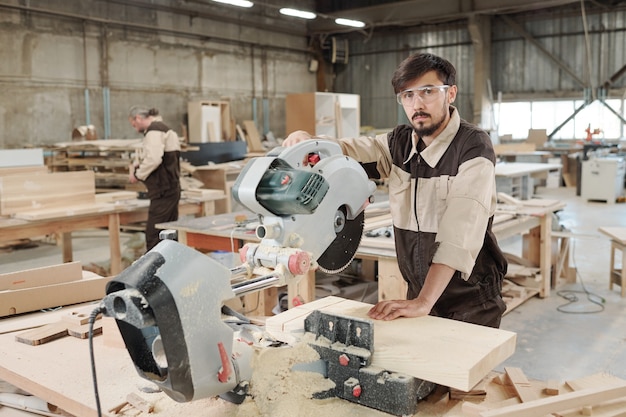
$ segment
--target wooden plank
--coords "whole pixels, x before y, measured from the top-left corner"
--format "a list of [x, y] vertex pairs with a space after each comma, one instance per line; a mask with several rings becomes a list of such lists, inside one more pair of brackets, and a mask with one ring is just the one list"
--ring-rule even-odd
[[485, 411], [480, 413], [480, 417], [518, 417], [539, 416], [570, 409], [576, 407], [581, 407], [598, 404], [608, 401], [626, 396], [626, 382], [618, 386], [608, 387], [591, 388], [536, 400], [506, 407]]
[[15, 340], [18, 342], [34, 346], [40, 345], [65, 336], [68, 334], [67, 330], [68, 324], [64, 322], [56, 322], [39, 327], [19, 334], [15, 336]]
[[84, 274], [81, 280], [32, 288], [26, 288], [17, 290], [0, 292], [0, 317], [8, 316], [42, 309], [74, 304], [100, 299], [105, 296], [105, 286], [111, 277], [104, 277], [94, 274]]
[[95, 175], [93, 171], [71, 171], [36, 175], [25, 174], [0, 177], [0, 215], [10, 215], [29, 210], [43, 209], [57, 207], [62, 207], [70, 205], [95, 203]]
[[596, 388], [602, 386], [613, 386], [623, 384], [624, 380], [620, 378], [610, 374], [606, 373], [597, 373], [573, 380], [568, 380], [564, 383], [572, 389], [572, 390], [577, 391], [589, 388]]
[[[15, 336], [15, 340], [19, 342], [34, 346], [41, 345], [68, 335], [82, 339], [86, 339], [89, 335], [89, 330], [90, 326], [88, 322], [88, 314], [85, 323], [77, 323], [67, 320], [67, 315], [61, 317], [61, 320], [38, 327], [21, 333]], [[93, 326], [93, 335], [102, 334], [102, 327], [101, 316], [98, 316]], [[80, 316], [86, 316], [81, 313]]]
[[[83, 313], [88, 314], [98, 306], [94, 301], [81, 304], [73, 305], [53, 310], [44, 310], [12, 317], [0, 320], [0, 335], [8, 333], [12, 333], [26, 330], [38, 327], [58, 321], [63, 316], [75, 313]], [[91, 272], [87, 274], [93, 275]]]
[[246, 137], [250, 152], [261, 152], [266, 151], [262, 144], [260, 135], [255, 124], [253, 120], [244, 120], [243, 122], [244, 128], [247, 134]]
[[538, 394], [534, 390], [526, 377], [521, 369], [516, 367], [505, 367], [505, 374], [508, 381], [512, 385], [521, 401], [524, 402], [533, 401], [539, 398]]
[[598, 230], [612, 239], [622, 244], [626, 244], [626, 227], [600, 227]]
[[96, 203], [114, 203], [118, 201], [127, 200], [132, 200], [137, 198], [137, 193], [132, 191], [116, 191], [112, 192], [99, 193], [95, 195], [95, 199]]
[[[429, 316], [415, 318], [402, 318], [390, 321], [373, 321], [375, 342], [372, 366], [407, 374], [442, 385], [465, 391], [469, 391], [496, 366], [506, 359], [514, 352], [516, 335], [512, 332], [452, 320]], [[323, 299], [308, 303], [267, 319], [266, 330], [279, 340], [290, 337], [303, 332], [305, 318], [311, 310], [318, 309], [326, 313], [351, 317], [368, 319], [367, 312], [373, 305], [336, 297], [328, 297], [330, 301]], [[271, 331], [282, 328], [283, 333]], [[304, 311], [291, 311], [300, 309]]]
[[82, 268], [81, 263], [77, 261], [55, 265], [2, 274], [0, 274], [0, 291], [23, 289], [74, 281], [82, 279]]
[[47, 174], [49, 169], [45, 166], [20, 166], [18, 167], [0, 167], [0, 177], [12, 175], [27, 174], [31, 175], [42, 174]]
[[546, 386], [543, 391], [546, 395], [557, 395], [560, 393], [559, 384], [557, 380], [549, 380], [546, 382]]
[[93, 203], [77, 204], [73, 204], [56, 207], [49, 207], [41, 209], [22, 211], [13, 215], [14, 218], [31, 221], [51, 219], [62, 218], [81, 215], [103, 213], [113, 212], [116, 208], [115, 205], [108, 203]]
[[[90, 324], [75, 325], [67, 324], [67, 334], [77, 338], [84, 339], [88, 338], [89, 334], [89, 330]], [[93, 330], [93, 336], [98, 335], [103, 333], [103, 325], [99, 319], [94, 323]]]
[[129, 393], [126, 399], [129, 404], [145, 413], [152, 413], [154, 410], [154, 406], [150, 403], [145, 400], [138, 395], [134, 393]]

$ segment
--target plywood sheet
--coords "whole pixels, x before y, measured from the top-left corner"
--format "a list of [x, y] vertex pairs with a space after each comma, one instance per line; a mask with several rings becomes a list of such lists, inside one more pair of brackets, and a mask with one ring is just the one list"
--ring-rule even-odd
[[30, 210], [37, 210], [82, 204], [95, 203], [95, 176], [93, 171], [72, 171], [34, 175], [29, 174], [0, 177], [0, 214], [9, 215]]
[[[429, 316], [417, 318], [402, 318], [390, 321], [374, 321], [374, 352], [372, 365], [392, 371], [400, 372], [456, 389], [469, 391], [494, 368], [514, 353], [516, 336], [513, 332]], [[303, 332], [305, 318], [311, 311], [318, 309], [326, 313], [358, 318], [367, 318], [367, 312], [373, 305], [337, 297], [326, 298], [302, 305], [267, 319], [266, 330], [279, 340], [292, 339]]]

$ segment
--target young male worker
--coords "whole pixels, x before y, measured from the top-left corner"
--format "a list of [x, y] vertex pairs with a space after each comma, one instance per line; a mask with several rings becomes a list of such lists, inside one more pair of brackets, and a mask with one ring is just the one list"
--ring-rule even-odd
[[[371, 178], [387, 180], [398, 264], [404, 279], [408, 284], [407, 300], [380, 301], [368, 312], [372, 319], [391, 320], [401, 316], [418, 317], [428, 314], [497, 328], [506, 307], [501, 296], [502, 280], [507, 268], [507, 263], [491, 229], [496, 203], [495, 172], [495, 154], [488, 134], [460, 118], [458, 110], [452, 105], [457, 95], [456, 71], [453, 65], [443, 58], [427, 53], [417, 53], [405, 59], [396, 70], [391, 81], [394, 91], [411, 124], [398, 126], [391, 132], [372, 138], [363, 137], [337, 139], [344, 153], [360, 162]], [[285, 139], [284, 147], [312, 137], [308, 132], [295, 131]]]

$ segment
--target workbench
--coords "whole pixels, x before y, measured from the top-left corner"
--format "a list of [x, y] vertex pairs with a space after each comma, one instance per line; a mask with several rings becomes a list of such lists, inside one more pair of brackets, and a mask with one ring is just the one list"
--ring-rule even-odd
[[[92, 303], [85, 303], [46, 313], [34, 313], [0, 320], [0, 378], [48, 402], [77, 417], [97, 417], [90, 364], [88, 340], [68, 336], [37, 346], [32, 346], [15, 341], [16, 336], [26, 328], [57, 322], [66, 314], [88, 314], [96, 305]], [[96, 373], [103, 416], [114, 416], [108, 410], [124, 402], [128, 394], [134, 393], [154, 406], [154, 412], [148, 414], [127, 406], [118, 416], [144, 416], [167, 417], [193, 416], [234, 417], [238, 416], [257, 417], [284, 416], [284, 412], [269, 415], [257, 409], [253, 401], [262, 402], [264, 398], [249, 399], [239, 406], [216, 398], [201, 399], [185, 403], [177, 403], [161, 392], [147, 392], [146, 388], [156, 386], [138, 375], [126, 350], [107, 342], [106, 335], [100, 335], [93, 338]], [[285, 391], [280, 391], [280, 399], [286, 400], [285, 407], [302, 407], [294, 410], [294, 416], [331, 415], [341, 417], [357, 415], [365, 417], [391, 417], [387, 414], [336, 398], [321, 400], [308, 399], [301, 392], [317, 374], [291, 375], [292, 349], [278, 348], [268, 348], [274, 350], [261, 366], [275, 366], [275, 381], [267, 383], [264, 395], [278, 402], [273, 386], [277, 386], [287, 380], [293, 384]], [[433, 401], [424, 401], [419, 408], [418, 415], [441, 416], [460, 415], [460, 401], [445, 401], [439, 405]], [[492, 397], [495, 401], [506, 398], [507, 392], [494, 384]], [[257, 377], [264, 371], [257, 368]]]
[[[552, 214], [566, 206], [558, 200], [549, 200], [533, 199], [521, 201], [524, 205], [516, 207], [500, 206], [495, 215], [492, 229], [496, 237], [500, 241], [516, 235], [527, 235], [529, 242], [529, 252], [527, 256], [539, 266], [541, 281], [538, 288], [538, 295], [543, 298], [549, 296], [552, 285], [551, 261], [552, 255]], [[355, 257], [363, 259], [372, 259], [378, 261], [378, 290], [379, 300], [392, 299], [402, 299], [406, 297], [406, 285], [399, 271], [396, 260], [395, 244], [392, 238], [378, 237], [373, 238], [364, 237]], [[560, 271], [555, 276], [560, 276]]]
[[[129, 394], [137, 395], [153, 406], [153, 412], [148, 413], [129, 406], [124, 407], [117, 416], [187, 417], [192, 416], [233, 417], [243, 416], [250, 417], [288, 416], [309, 417], [324, 415], [336, 417], [390, 417], [387, 414], [336, 398], [321, 400], [310, 399], [312, 381], [319, 381], [320, 375], [310, 373], [292, 372], [291, 366], [297, 361], [296, 349], [278, 348], [263, 348], [263, 361], [258, 362], [252, 376], [251, 387], [260, 386], [254, 397], [249, 397], [239, 406], [217, 398], [207, 398], [185, 403], [177, 403], [162, 392], [154, 392], [155, 385], [139, 377], [126, 350], [107, 342], [107, 328], [104, 334], [93, 339], [95, 363], [100, 399], [104, 417], [114, 417], [109, 410], [124, 403]], [[97, 417], [89, 354], [88, 340], [68, 336], [37, 346], [17, 342], [15, 337], [26, 329], [57, 322], [65, 315], [89, 313], [95, 307], [95, 303], [85, 303], [46, 313], [39, 312], [0, 320], [0, 379], [34, 395], [76, 417]], [[619, 402], [612, 401], [611, 414], [603, 414], [603, 407], [594, 405], [610, 398], [594, 399], [585, 396], [591, 388], [600, 391], [604, 388], [625, 383], [619, 378], [605, 374], [597, 374], [564, 383], [555, 383], [533, 380], [517, 383], [523, 386], [520, 395], [526, 400], [521, 404], [512, 385], [503, 385], [504, 374], [492, 372], [469, 393], [439, 389], [418, 405], [418, 412], [413, 416], [448, 417], [471, 415], [480, 416], [486, 407], [493, 407], [490, 415], [501, 417], [510, 415], [505, 407], [516, 405], [524, 406], [525, 415], [546, 415], [535, 410], [536, 398], [554, 402], [563, 401], [563, 409], [574, 409], [570, 412], [560, 414], [566, 417], [580, 416], [580, 406], [593, 405], [593, 415], [617, 415], [626, 411], [626, 400], [623, 393]], [[561, 394], [556, 396], [544, 393], [547, 386]], [[574, 396], [570, 387], [581, 393], [580, 397]], [[554, 375], [555, 380], [560, 380], [559, 375]]]
[[[600, 227], [599, 231], [611, 239], [611, 249], [609, 271], [609, 289], [612, 289], [614, 284], [619, 285], [621, 289], [621, 296], [626, 298], [626, 227]], [[621, 257], [617, 256], [617, 251], [621, 252]]]
[[[73, 260], [72, 240], [71, 235], [74, 231], [97, 228], [107, 228], [109, 233], [109, 242], [111, 265], [111, 275], [117, 275], [122, 271], [120, 236], [120, 230], [122, 226], [147, 221], [149, 200], [132, 199], [119, 204], [114, 203], [95, 206], [92, 212], [72, 213], [70, 209], [63, 215], [37, 220], [27, 220], [8, 217], [0, 217], [0, 243], [9, 242], [20, 239], [40, 237], [47, 235], [56, 234], [62, 247], [62, 262], [69, 262]], [[198, 215], [203, 216], [213, 212], [213, 197], [202, 200], [191, 200], [181, 199], [179, 206], [179, 216]]]
[[495, 165], [496, 185], [497, 191], [505, 193], [519, 199], [531, 199], [534, 193], [534, 179], [544, 179], [547, 181], [548, 177], [553, 176], [557, 177], [560, 184], [561, 172], [561, 164], [547, 163], [502, 162]]
[[551, 152], [543, 151], [504, 151], [498, 152], [496, 149], [496, 154], [503, 162], [532, 163], [547, 163], [549, 158], [551, 158], [553, 154]]

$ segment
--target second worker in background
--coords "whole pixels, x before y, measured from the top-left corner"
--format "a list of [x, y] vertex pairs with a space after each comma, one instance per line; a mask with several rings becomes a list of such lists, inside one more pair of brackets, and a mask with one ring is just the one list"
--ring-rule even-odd
[[155, 229], [155, 224], [178, 220], [178, 207], [181, 194], [180, 179], [180, 143], [177, 134], [164, 123], [159, 115], [158, 109], [135, 106], [130, 109], [129, 120], [133, 128], [144, 135], [142, 143], [142, 155], [138, 163], [131, 165], [129, 175], [129, 182], [134, 183], [141, 180], [145, 185], [150, 203], [146, 228], [146, 251], [150, 250], [159, 243], [159, 230]]
[[[379, 301], [368, 314], [375, 319], [390, 320], [401, 316], [416, 317], [428, 314], [498, 328], [506, 307], [501, 296], [502, 281], [507, 269], [507, 263], [491, 229], [496, 206], [495, 155], [489, 134], [460, 118], [458, 110], [452, 105], [457, 95], [456, 70], [450, 62], [435, 55], [420, 52], [405, 59], [394, 72], [391, 85], [411, 124], [397, 126], [393, 131], [375, 137], [345, 138], [337, 139], [344, 153], [360, 162], [372, 179], [386, 179], [389, 189], [389, 203], [393, 224], [398, 265], [404, 279], [408, 283], [407, 300]], [[283, 145], [288, 146], [313, 137], [308, 132], [296, 131], [287, 136]]]

